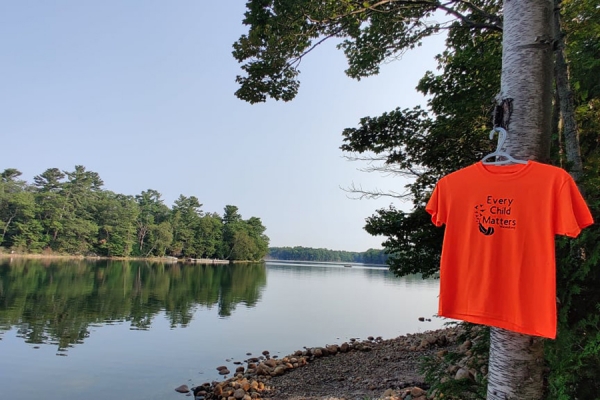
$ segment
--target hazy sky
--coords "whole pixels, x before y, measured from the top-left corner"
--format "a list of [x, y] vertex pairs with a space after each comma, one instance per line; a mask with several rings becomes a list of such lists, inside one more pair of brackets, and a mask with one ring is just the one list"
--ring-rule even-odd
[[[426, 101], [414, 88], [426, 70], [435, 70], [434, 55], [442, 50], [443, 38], [437, 37], [382, 68], [380, 75], [356, 81], [345, 76], [346, 60], [331, 42], [317, 49], [302, 61], [300, 93], [294, 101], [250, 105], [235, 98], [235, 78], [241, 71], [231, 53], [233, 44], [247, 29], [242, 24], [245, 0], [200, 1], [81, 1], [0, 1], [0, 169], [18, 168], [26, 181], [50, 168], [72, 171], [77, 164], [98, 173], [105, 183], [104, 189], [133, 196], [151, 188], [159, 191], [169, 208], [180, 194], [199, 198], [203, 211], [222, 213], [226, 204], [237, 206], [243, 218], [260, 217], [273, 246], [302, 246], [354, 251], [381, 248], [382, 237], [371, 237], [363, 229], [365, 219], [378, 209], [389, 205], [393, 200], [351, 200], [341, 188], [352, 184], [399, 191], [405, 183], [398, 179], [360, 172], [360, 164], [343, 159], [341, 130], [358, 125], [360, 117], [375, 116], [398, 107], [413, 107]], [[396, 207], [407, 208], [411, 205], [395, 202]]]

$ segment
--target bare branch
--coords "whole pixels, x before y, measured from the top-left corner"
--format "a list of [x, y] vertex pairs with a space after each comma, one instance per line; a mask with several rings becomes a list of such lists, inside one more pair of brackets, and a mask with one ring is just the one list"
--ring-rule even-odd
[[357, 186], [353, 183], [347, 188], [340, 187], [340, 189], [348, 193], [347, 197], [354, 200], [371, 199], [377, 199], [386, 197], [400, 200], [401, 201], [408, 201], [412, 200], [412, 195], [408, 190], [402, 193], [397, 192], [393, 191], [389, 191], [385, 192], [379, 189], [370, 190], [366, 190], [361, 187], [363, 186]]
[[[355, 153], [352, 155], [344, 155], [343, 157], [349, 161], [358, 161], [366, 163], [368, 167], [358, 168], [359, 171], [368, 173], [372, 172], [376, 172], [384, 176], [390, 176], [399, 177], [411, 180], [417, 179], [425, 173], [425, 169], [419, 166], [407, 168], [402, 168], [397, 164], [386, 164], [387, 156], [383, 155], [357, 155]], [[348, 188], [340, 188], [349, 194], [347, 197], [351, 199], [377, 199], [387, 197], [404, 201], [409, 201], [413, 200], [413, 195], [406, 186], [404, 192], [391, 191], [393, 190], [385, 191], [377, 188], [369, 190], [363, 188], [361, 185], [357, 186], [353, 182]]]
[[358, 168], [359, 171], [364, 172], [377, 172], [383, 175], [390, 175], [408, 178], [415, 179], [425, 174], [426, 170], [418, 165], [407, 168], [402, 168], [397, 164], [387, 164], [388, 155], [380, 155], [376, 156], [372, 155], [356, 155], [356, 152], [352, 155], [343, 155], [344, 158], [349, 161], [358, 161], [366, 163], [368, 167]]

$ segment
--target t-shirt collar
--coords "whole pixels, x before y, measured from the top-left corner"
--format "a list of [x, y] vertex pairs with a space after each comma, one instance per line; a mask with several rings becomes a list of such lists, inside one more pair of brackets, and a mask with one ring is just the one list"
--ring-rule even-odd
[[509, 180], [519, 178], [530, 171], [536, 162], [528, 159], [527, 164], [492, 165], [485, 164], [481, 161], [477, 162], [475, 165], [478, 171], [485, 176], [492, 179], [501, 180]]

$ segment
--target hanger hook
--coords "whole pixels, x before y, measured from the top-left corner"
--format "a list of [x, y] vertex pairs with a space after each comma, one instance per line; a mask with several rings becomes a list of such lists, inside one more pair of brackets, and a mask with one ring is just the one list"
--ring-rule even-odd
[[494, 128], [490, 133], [489, 137], [491, 138], [489, 139], [493, 139], [496, 132], [497, 132], [499, 136], [496, 151], [497, 152], [501, 151], [504, 145], [504, 143], [507, 137], [507, 132], [504, 128], [500, 127], [494, 127]]

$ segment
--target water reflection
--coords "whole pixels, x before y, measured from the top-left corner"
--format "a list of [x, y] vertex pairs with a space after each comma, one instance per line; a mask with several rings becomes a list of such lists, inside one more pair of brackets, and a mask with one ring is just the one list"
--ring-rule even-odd
[[42, 387], [45, 399], [54, 400], [123, 398], [134, 399], [167, 399], [179, 395], [172, 389], [183, 383], [195, 384], [222, 379], [214, 367], [224, 364], [236, 369], [234, 362], [246, 359], [248, 352], [258, 355], [263, 349], [282, 356], [307, 346], [318, 346], [372, 336], [390, 337], [442, 327], [443, 321], [433, 318], [431, 322], [419, 321], [420, 317], [431, 317], [437, 310], [438, 282], [417, 277], [398, 278], [385, 269], [377, 268], [307, 265], [302, 266], [263, 264], [220, 266], [169, 265], [132, 262], [106, 262], [90, 263], [82, 261], [15, 260], [8, 264], [0, 258], [0, 397], [15, 400], [28, 400], [38, 397]]
[[261, 294], [266, 284], [266, 270], [264, 264], [206, 265], [189, 265], [118, 261], [89, 262], [85, 261], [51, 261], [45, 260], [5, 259], [0, 261], [0, 332], [16, 327], [18, 337], [29, 343], [53, 343], [61, 350], [83, 342], [90, 334], [90, 328], [94, 326], [126, 321], [130, 323], [131, 329], [148, 329], [157, 314], [164, 311], [172, 327], [189, 325], [198, 306], [212, 309], [216, 307], [221, 318], [228, 318], [239, 303], [253, 308], [260, 300]]
[[434, 279], [423, 279], [421, 274], [408, 275], [403, 277], [398, 277], [385, 266], [376, 267], [370, 266], [363, 266], [359, 264], [353, 264], [350, 268], [338, 263], [318, 263], [279, 261], [267, 261], [267, 264], [270, 269], [280, 273], [289, 274], [299, 278], [305, 276], [312, 280], [316, 276], [328, 277], [331, 276], [345, 276], [349, 274], [360, 275], [368, 279], [393, 283], [394, 285], [411, 286], [424, 286], [433, 288], [438, 286], [438, 282]]

